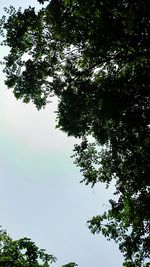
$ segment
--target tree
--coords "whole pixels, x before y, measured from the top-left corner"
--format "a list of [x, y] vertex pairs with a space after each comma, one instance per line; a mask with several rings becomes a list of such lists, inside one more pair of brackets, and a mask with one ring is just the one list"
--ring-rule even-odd
[[[150, 151], [150, 88], [149, 84], [150, 80], [149, 64], [150, 60], [149, 35], [150, 29], [150, 4], [149, 0], [139, 1], [119, 0], [115, 1], [79, 0], [50, 0], [46, 7], [38, 11], [31, 7], [23, 11], [12, 8], [6, 10], [9, 16], [6, 20], [4, 16], [1, 21], [2, 33], [5, 39], [4, 43], [10, 47], [9, 55], [5, 59], [6, 65], [4, 71], [6, 75], [6, 83], [8, 87], [12, 87], [15, 97], [27, 103], [31, 100], [38, 109], [44, 107], [52, 95], [56, 95], [59, 100], [57, 118], [57, 126], [68, 134], [82, 139], [81, 144], [74, 147], [75, 163], [82, 169], [84, 182], [93, 186], [98, 182], [105, 182], [108, 187], [111, 181], [115, 181], [117, 200], [110, 200], [110, 208], [103, 215], [94, 217], [89, 223], [89, 227], [93, 233], [100, 232], [108, 238], [119, 242], [119, 247], [125, 257], [124, 267], [144, 266], [150, 254], [150, 213], [149, 209], [150, 191]], [[92, 135], [95, 140], [92, 144], [88, 142], [88, 137]], [[38, 1], [42, 4], [46, 1]]]
[[[8, 235], [6, 231], [2, 230], [0, 230], [0, 266], [3, 267], [48, 267], [57, 260], [55, 256], [46, 253], [44, 249], [39, 249], [31, 239], [25, 237], [18, 240], [12, 240], [12, 238]], [[69, 263], [62, 266], [63, 267], [73, 267], [78, 266], [77, 264], [73, 263]]]
[[46, 253], [44, 249], [40, 249], [36, 246], [34, 242], [27, 238], [22, 238], [18, 240], [12, 240], [9, 236], [6, 231], [2, 230], [1, 229], [0, 236], [0, 266], [3, 267], [43, 267], [50, 267], [49, 263], [52, 263], [56, 261], [55, 257]]

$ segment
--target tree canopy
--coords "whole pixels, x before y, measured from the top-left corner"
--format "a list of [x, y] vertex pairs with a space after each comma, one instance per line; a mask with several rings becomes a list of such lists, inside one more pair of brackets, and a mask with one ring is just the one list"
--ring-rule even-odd
[[32, 267], [49, 267], [51, 263], [55, 262], [56, 261], [55, 257], [46, 253], [44, 249], [40, 249], [36, 246], [34, 242], [33, 242], [28, 238], [22, 238], [18, 240], [12, 240], [12, 238], [8, 235], [6, 231], [2, 230], [0, 232], [0, 266], [3, 267]]
[[[1, 19], [1, 33], [4, 38], [4, 44], [10, 46], [10, 51], [5, 60], [6, 85], [13, 88], [14, 95], [18, 99], [22, 99], [26, 103], [32, 101], [38, 109], [43, 108], [54, 94], [58, 97], [57, 126], [69, 135], [81, 138], [81, 144], [74, 147], [75, 163], [81, 168], [84, 183], [93, 185], [98, 182], [105, 182], [108, 187], [112, 180], [115, 181], [117, 200], [110, 200], [110, 209], [101, 215], [93, 217], [89, 223], [89, 227], [93, 233], [103, 233], [108, 239], [112, 239], [119, 243], [119, 247], [125, 257], [124, 267], [145, 266], [150, 254], [150, 211], [149, 207], [150, 197], [150, 73], [150, 52], [149, 43], [150, 21], [150, 0], [139, 0], [135, 1], [123, 0], [110, 1], [84, 0], [51, 0], [38, 11], [33, 7], [23, 10], [16, 10], [12, 7], [5, 9], [8, 14]], [[88, 137], [93, 136], [95, 141], [90, 144]], [[37, 2], [44, 4], [44, 0]]]
[[[7, 232], [1, 229], [0, 232], [0, 266], [3, 267], [48, 267], [57, 260], [53, 255], [47, 254], [45, 250], [43, 249], [39, 249], [31, 239], [25, 237], [18, 240], [13, 240], [7, 233]], [[62, 266], [63, 267], [73, 267], [78, 266], [78, 265], [72, 262], [69, 263]]]

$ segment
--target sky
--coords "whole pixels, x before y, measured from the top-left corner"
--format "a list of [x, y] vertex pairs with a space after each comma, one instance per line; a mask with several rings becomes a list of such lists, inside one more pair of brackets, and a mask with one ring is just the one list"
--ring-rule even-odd
[[[120, 267], [122, 263], [122, 257], [116, 244], [109, 242], [101, 235], [92, 235], [88, 229], [87, 222], [93, 216], [104, 212], [108, 204], [108, 199], [112, 197], [112, 188], [106, 190], [103, 184], [98, 184], [92, 189], [80, 182], [82, 178], [80, 171], [73, 163], [71, 156], [73, 147], [77, 140], [69, 137], [58, 129], [55, 128], [56, 123], [55, 112], [57, 108], [57, 102], [55, 98], [45, 109], [39, 111], [31, 104], [26, 104], [16, 100], [11, 91], [4, 84], [4, 74], [2, 73], [3, 65], [0, 68], [0, 224], [2, 228], [7, 230], [10, 235], [13, 239], [18, 239], [24, 237], [30, 238], [41, 248], [45, 248], [47, 252], [56, 256], [58, 260], [53, 266], [60, 267], [64, 264], [70, 262], [75, 262], [81, 267], [104, 267]], [[36, 0], [0, 0], [0, 15], [3, 15], [3, 7], [12, 5], [18, 7], [38, 6]], [[0, 46], [0, 59], [9, 52], [6, 47]]]

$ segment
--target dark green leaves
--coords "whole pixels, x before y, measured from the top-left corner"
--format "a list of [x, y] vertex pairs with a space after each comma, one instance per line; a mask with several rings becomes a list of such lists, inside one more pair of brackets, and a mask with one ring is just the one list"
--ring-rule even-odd
[[[149, 248], [149, 239], [150, 221], [149, 206], [150, 184], [150, 94], [150, 52], [149, 43], [150, 21], [150, 1], [118, 1], [75, 0], [71, 1], [65, 0], [49, 1], [48, 5], [37, 12], [31, 7], [23, 11], [14, 9], [6, 10], [10, 17], [1, 19], [1, 28], [3, 27], [5, 34], [5, 44], [10, 46], [10, 54], [5, 58], [6, 66], [4, 70], [8, 87], [13, 87], [15, 96], [25, 102], [33, 101], [38, 109], [45, 106], [50, 96], [54, 94], [58, 97], [57, 126], [68, 134], [77, 137], [83, 138], [83, 142], [75, 148], [75, 162], [81, 169], [85, 183], [93, 185], [98, 182], [105, 182], [108, 187], [112, 179], [117, 187], [114, 193], [118, 197], [116, 201], [110, 200], [111, 208], [102, 215], [92, 219], [90, 229], [94, 232], [101, 232], [109, 239], [113, 239], [117, 242], [125, 257], [124, 267], [143, 266], [150, 253]], [[91, 145], [87, 142], [90, 135], [96, 140]], [[42, 4], [46, 1], [38, 1]]]
[[0, 266], [7, 267], [5, 266], [24, 267], [49, 267], [51, 263], [55, 262], [56, 258], [53, 256], [46, 253], [44, 249], [39, 249], [31, 240], [27, 238], [23, 238], [18, 240], [13, 240], [8, 236], [6, 232], [1, 230], [0, 237]]
[[[3, 267], [50, 267], [52, 263], [55, 263], [57, 259], [53, 255], [47, 254], [45, 250], [43, 249], [39, 249], [31, 239], [27, 238], [22, 238], [18, 240], [12, 240], [9, 236], [6, 231], [2, 230], [0, 230], [0, 266]], [[78, 265], [72, 262], [69, 263], [62, 266], [63, 267], [73, 267], [78, 266]]]

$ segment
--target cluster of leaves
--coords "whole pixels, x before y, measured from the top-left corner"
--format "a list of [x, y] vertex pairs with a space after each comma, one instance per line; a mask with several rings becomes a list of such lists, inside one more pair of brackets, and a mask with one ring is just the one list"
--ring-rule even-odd
[[135, 151], [133, 155], [129, 153], [123, 157], [117, 153], [114, 159], [113, 151], [110, 146], [99, 149], [96, 143], [89, 143], [84, 139], [81, 145], [76, 145], [74, 150], [76, 159], [75, 160], [75, 164], [80, 167], [84, 177], [82, 182], [89, 183], [93, 186], [98, 182], [106, 183], [107, 187], [108, 187], [111, 181], [115, 181], [115, 186], [116, 190], [113, 194], [117, 195], [117, 200], [109, 199], [109, 209], [102, 214], [94, 217], [88, 222], [89, 228], [93, 234], [102, 232], [101, 233], [109, 240], [113, 239], [116, 243], [119, 243], [119, 248], [125, 258], [124, 266], [134, 267], [149, 266], [144, 263], [148, 260], [150, 253], [150, 238], [149, 234], [150, 230], [150, 212], [149, 208], [150, 198], [149, 189], [147, 185], [149, 173], [145, 174], [149, 169], [148, 162], [150, 162], [150, 157], [148, 153], [143, 155], [143, 151]]
[[[27, 238], [22, 238], [18, 240], [12, 240], [5, 230], [0, 230], [0, 266], [3, 267], [49, 267], [52, 263], [56, 262], [57, 258], [52, 255], [47, 254], [44, 249], [39, 249], [31, 239]], [[70, 261], [70, 263], [64, 265], [61, 267], [74, 267], [78, 265]]]
[[0, 235], [0, 266], [7, 267], [11, 266], [16, 267], [50, 267], [49, 263], [52, 263], [56, 261], [55, 257], [46, 253], [44, 249], [39, 249], [30, 239], [26, 238], [22, 238], [18, 240], [12, 240], [5, 231], [1, 230]]
[[[25, 102], [33, 101], [38, 109], [45, 106], [53, 94], [59, 98], [57, 121], [58, 127], [70, 135], [83, 138], [82, 144], [75, 147], [76, 164], [82, 168], [85, 184], [91, 183], [92, 187], [96, 182], [105, 182], [108, 186], [113, 178], [116, 184], [117, 201], [110, 200], [111, 209], [103, 214], [92, 219], [89, 226], [92, 232], [101, 232], [108, 238], [119, 242], [119, 246], [125, 257], [124, 267], [143, 266], [150, 254], [150, 240], [149, 236], [150, 226], [149, 200], [150, 196], [150, 106], [150, 74], [149, 70], [150, 62], [149, 34], [150, 30], [150, 0], [139, 0], [135, 1], [123, 0], [110, 1], [84, 0], [50, 0], [48, 5], [37, 12], [34, 7], [23, 10], [8, 9], [9, 17], [1, 20], [2, 29], [5, 36], [5, 42], [10, 48], [10, 54], [5, 58], [6, 64], [4, 71], [7, 77], [6, 84], [13, 88], [16, 98], [21, 98]], [[90, 134], [95, 138], [95, 144], [89, 144], [87, 140]], [[101, 150], [97, 151], [98, 146], [102, 146]]]

